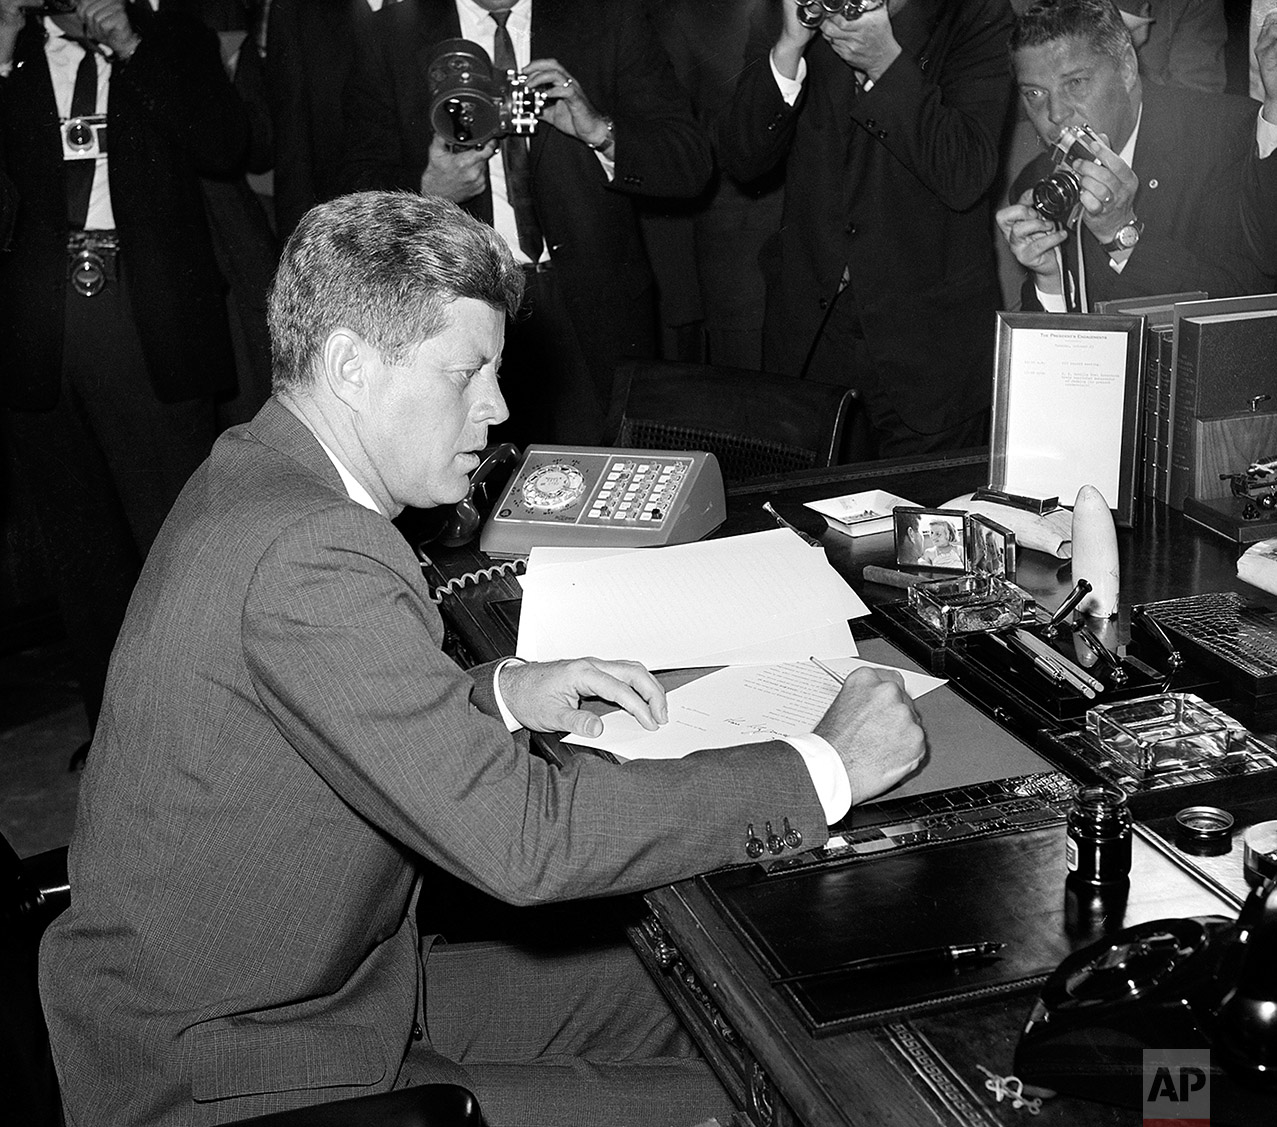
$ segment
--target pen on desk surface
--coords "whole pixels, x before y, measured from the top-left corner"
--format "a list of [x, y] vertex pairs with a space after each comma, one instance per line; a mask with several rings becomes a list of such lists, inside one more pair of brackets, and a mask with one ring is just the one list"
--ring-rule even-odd
[[1036, 668], [1054, 684], [1065, 684], [1063, 674], [1054, 666], [1026, 648], [1019, 646], [1013, 646], [1009, 640], [996, 634], [989, 634], [990, 639], [1010, 652], [1014, 652], [1031, 661]]
[[968, 944], [959, 944], [894, 952], [849, 960], [824, 968], [779, 977], [772, 980], [773, 985], [789, 984], [821, 977], [874, 970], [919, 967], [954, 967], [999, 958], [999, 952], [1007, 945], [1001, 942], [981, 941]]
[[1090, 690], [1090, 695], [1094, 696], [1106, 689], [1104, 683], [1031, 633], [1016, 627], [1011, 636], [1017, 639], [1026, 647], [1057, 666], [1068, 681], [1078, 683], [1083, 687]]
[[771, 502], [764, 502], [762, 507], [771, 515], [778, 525], [793, 532], [811, 546], [821, 547], [820, 541], [797, 527], [787, 520], [772, 506]]
[[845, 675], [840, 674], [815, 656], [811, 656], [809, 660], [831, 677], [834, 681], [840, 685], [844, 684], [846, 679]]
[[1066, 659], [1053, 660], [1052, 652], [1043, 652], [1047, 647], [1040, 643], [1038, 647], [1031, 645], [1027, 639], [1033, 637], [1018, 629], [1005, 636], [1011, 647], [1028, 659], [1056, 683], [1067, 685], [1089, 700], [1094, 700], [1099, 693], [1080, 677], [1070, 671]]

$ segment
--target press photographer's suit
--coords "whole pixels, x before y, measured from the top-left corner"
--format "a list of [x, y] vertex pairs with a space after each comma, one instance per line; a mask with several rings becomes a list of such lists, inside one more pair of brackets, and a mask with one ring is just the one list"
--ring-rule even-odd
[[[595, 152], [579, 141], [542, 122], [529, 142], [533, 203], [568, 311], [590, 369], [601, 408], [605, 413], [615, 364], [654, 356], [657, 348], [654, 281], [636, 216], [635, 197], [692, 197], [704, 187], [713, 167], [709, 142], [696, 122], [689, 102], [639, 5], [621, 0], [533, 0], [531, 58], [558, 60], [598, 110], [616, 121], [615, 176], [610, 183]], [[460, 34], [455, 0], [402, 0], [368, 21], [347, 93], [345, 189], [399, 188], [418, 192], [432, 137], [425, 66], [438, 42]], [[491, 192], [487, 190], [461, 205], [484, 222], [492, 222]], [[508, 388], [516, 423], [522, 408], [517, 389]]]
[[988, 409], [998, 291], [992, 239], [992, 189], [1011, 88], [1006, 59], [1011, 13], [1005, 0], [913, 0], [891, 17], [902, 53], [869, 91], [859, 89], [853, 69], [818, 35], [806, 48], [807, 76], [795, 106], [786, 106], [767, 60], [778, 26], [758, 27], [731, 106], [719, 129], [720, 159], [729, 175], [750, 181], [786, 161], [783, 226], [759, 256], [767, 287], [763, 367], [794, 376], [802, 372], [829, 318], [853, 324], [870, 364], [857, 372], [849, 354], [819, 376], [860, 388], [872, 419], [893, 410], [916, 435], [929, 435], [962, 423]]
[[[73, 904], [48, 930], [41, 954], [41, 988], [66, 1104], [77, 1127], [100, 1123], [148, 1127], [211, 1123], [433, 1079], [456, 1079], [456, 1066], [428, 1052], [432, 957], [420, 958], [416, 908], [420, 856], [516, 904], [633, 891], [748, 859], [748, 826], [789, 823], [814, 848], [828, 837], [823, 811], [799, 753], [778, 742], [697, 753], [680, 761], [613, 764], [582, 754], [560, 770], [534, 754], [498, 720], [489, 666], [464, 672], [440, 650], [444, 630], [414, 554], [390, 520], [350, 500], [333, 465], [306, 426], [273, 398], [249, 425], [224, 433], [175, 506], [141, 577], [112, 664], [105, 712], [85, 773], [70, 859]], [[527, 1012], [513, 992], [503, 1018], [517, 1025]]]
[[[1244, 184], [1253, 186], [1246, 197], [1262, 217], [1277, 211], [1277, 154], [1259, 162], [1255, 139], [1258, 104], [1245, 97], [1208, 94], [1144, 81], [1142, 111], [1132, 167], [1141, 182], [1133, 204], [1135, 216], [1145, 224], [1138, 244], [1120, 274], [1109, 268], [1109, 257], [1092, 233], [1083, 226], [1082, 239], [1088, 302], [1202, 290], [1212, 298], [1262, 292], [1272, 288], [1243, 237], [1242, 205]], [[1018, 175], [1009, 197], [1016, 202], [1024, 190], [1050, 171], [1050, 157], [1044, 152]], [[1040, 310], [1031, 274], [1022, 286], [1022, 309]], [[1069, 270], [1075, 267], [1076, 233], [1071, 233], [1063, 249]]]
[[95, 720], [109, 654], [142, 558], [185, 479], [207, 453], [214, 437], [213, 396], [234, 386], [234, 367], [224, 302], [224, 283], [215, 265], [197, 177], [234, 172], [248, 144], [248, 124], [242, 105], [223, 72], [214, 33], [176, 14], [155, 14], [145, 2], [128, 7], [141, 41], [130, 61], [112, 66], [106, 111], [110, 194], [119, 240], [121, 278], [97, 296], [83, 297], [69, 288], [67, 195], [58, 115], [41, 22], [29, 21], [18, 37], [13, 73], [0, 80], [0, 172], [11, 181], [19, 200], [11, 239], [0, 257], [0, 335], [5, 347], [0, 389], [10, 442], [26, 488], [33, 493], [66, 625], [82, 658], [80, 674], [90, 721]]

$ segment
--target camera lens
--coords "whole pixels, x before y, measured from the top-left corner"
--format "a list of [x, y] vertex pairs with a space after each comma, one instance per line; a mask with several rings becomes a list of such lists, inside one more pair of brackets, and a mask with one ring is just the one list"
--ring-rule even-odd
[[1065, 223], [1079, 202], [1081, 186], [1079, 177], [1070, 169], [1059, 169], [1033, 186], [1033, 207], [1046, 218], [1058, 223]]

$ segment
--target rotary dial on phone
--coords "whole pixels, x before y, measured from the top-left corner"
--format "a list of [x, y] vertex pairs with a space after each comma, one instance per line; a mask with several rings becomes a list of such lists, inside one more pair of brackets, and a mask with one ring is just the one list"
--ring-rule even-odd
[[551, 463], [539, 467], [529, 474], [522, 486], [523, 502], [531, 509], [543, 511], [556, 511], [570, 506], [580, 498], [584, 490], [585, 477], [577, 468], [568, 465]]

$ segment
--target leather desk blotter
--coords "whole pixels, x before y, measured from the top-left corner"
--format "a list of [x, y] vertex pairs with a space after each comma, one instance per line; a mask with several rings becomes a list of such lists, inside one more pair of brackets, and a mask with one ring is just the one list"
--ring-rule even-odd
[[1075, 895], [1065, 882], [1064, 825], [1057, 824], [1004, 835], [945, 843], [768, 874], [762, 866], [726, 870], [699, 878], [773, 979], [820, 970], [850, 959], [956, 944], [990, 941], [1006, 943], [998, 960], [954, 969], [943, 965], [855, 970], [778, 986], [814, 1035], [820, 1036], [1038, 984], [1067, 955], [1111, 931], [1148, 920], [1182, 916], [1236, 915], [1228, 900], [1203, 885], [1165, 853], [1136, 834], [1129, 890], [1101, 906]]

